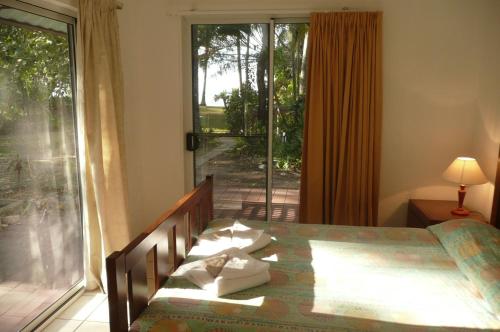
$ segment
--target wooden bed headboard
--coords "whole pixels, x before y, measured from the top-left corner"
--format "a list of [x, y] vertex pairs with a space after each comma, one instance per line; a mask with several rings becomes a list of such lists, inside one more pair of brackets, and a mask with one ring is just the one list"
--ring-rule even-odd
[[153, 275], [148, 277], [154, 281], [154, 293], [161, 287], [168, 277], [182, 262], [199, 234], [205, 229], [209, 221], [213, 219], [213, 176], [207, 176], [206, 180], [192, 191], [177, 201], [173, 207], [165, 212], [151, 225], [122, 250], [114, 252], [106, 258], [106, 264], [109, 308], [110, 328], [112, 332], [123, 331], [128, 331], [130, 325], [148, 305], [149, 297], [148, 293], [147, 256], [151, 251], [153, 256]]

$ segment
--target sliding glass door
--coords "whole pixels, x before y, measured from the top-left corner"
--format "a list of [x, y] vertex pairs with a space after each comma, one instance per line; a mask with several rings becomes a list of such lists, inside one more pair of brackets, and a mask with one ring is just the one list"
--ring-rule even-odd
[[266, 220], [267, 157], [268, 125], [269, 28], [268, 24], [227, 24], [222, 25], [192, 25], [193, 72], [193, 127], [201, 145], [195, 152], [195, 175], [197, 184], [208, 174], [214, 174], [214, 205], [216, 217], [248, 218], [258, 220]]
[[[267, 24], [196, 24], [191, 26], [192, 38], [192, 75], [193, 130], [199, 146], [194, 152], [194, 171], [196, 185], [208, 174], [214, 174], [214, 205], [216, 218], [267, 220], [298, 222], [299, 191], [305, 84], [307, 23], [280, 23], [271, 22]], [[271, 85], [269, 77], [273, 77]]]
[[307, 38], [309, 26], [307, 23], [278, 23], [274, 23], [273, 86], [272, 156], [273, 160], [272, 179], [272, 209], [271, 220], [275, 221], [298, 222], [298, 217], [300, 178], [305, 102], [305, 82]]
[[[17, 330], [24, 327], [41, 314], [83, 279], [82, 223], [74, 109], [73, 20], [62, 15], [60, 21], [57, 15], [20, 3], [18, 9], [0, 4], [0, 325], [0, 329]], [[11, 7], [18, 2], [9, 1]]]

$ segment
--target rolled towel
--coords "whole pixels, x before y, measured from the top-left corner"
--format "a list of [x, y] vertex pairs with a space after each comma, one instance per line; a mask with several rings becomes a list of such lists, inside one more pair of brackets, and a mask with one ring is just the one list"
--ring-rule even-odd
[[[221, 296], [249, 288], [258, 286], [270, 280], [269, 267], [269, 263], [259, 261], [248, 255], [239, 249], [231, 248], [220, 254], [198, 261], [183, 265], [176, 273], [176, 275], [182, 275], [199, 287], [210, 292], [217, 296]], [[227, 261], [216, 277], [213, 274], [212, 265], [218, 267], [222, 261]]]
[[198, 239], [198, 243], [192, 250], [191, 255], [213, 255], [230, 248], [237, 248], [242, 250], [247, 253], [250, 253], [260, 249], [268, 245], [271, 241], [271, 236], [262, 230], [257, 229], [253, 229], [242, 224], [237, 220], [232, 226], [213, 232], [202, 234]]

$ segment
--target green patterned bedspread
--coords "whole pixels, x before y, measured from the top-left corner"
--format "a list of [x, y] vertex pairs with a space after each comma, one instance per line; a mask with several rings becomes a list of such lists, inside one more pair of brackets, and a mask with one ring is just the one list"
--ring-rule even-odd
[[[131, 327], [132, 331], [342, 331], [346, 330], [367, 331], [421, 331], [482, 329], [491, 330], [500, 329], [500, 320], [488, 311], [488, 305], [474, 286], [459, 270], [453, 260], [445, 251], [435, 236], [426, 229], [308, 225], [241, 221], [251, 227], [264, 229], [275, 238], [270, 245], [251, 255], [271, 263], [271, 280], [268, 284], [219, 298], [211, 296], [181, 277], [172, 277], [156, 295], [147, 309]], [[231, 220], [219, 220], [211, 222], [209, 231], [233, 224]], [[191, 261], [201, 258], [190, 256], [186, 261]]]

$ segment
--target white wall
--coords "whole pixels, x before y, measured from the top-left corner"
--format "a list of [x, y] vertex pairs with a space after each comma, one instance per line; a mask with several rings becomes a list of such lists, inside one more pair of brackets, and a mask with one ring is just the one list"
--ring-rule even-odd
[[[456, 187], [441, 180], [441, 173], [456, 156], [464, 154], [476, 156], [489, 177], [493, 182], [500, 134], [500, 105], [498, 94], [500, 63], [496, 61], [498, 49], [500, 2], [493, 0], [407, 0], [353, 0], [349, 1], [265, 0], [174, 0], [170, 1], [154, 0], [142, 1], [126, 0], [120, 13], [121, 37], [125, 81], [127, 153], [131, 208], [133, 223], [132, 229], [137, 232], [142, 226], [150, 222], [185, 191], [184, 176], [192, 171], [185, 156], [183, 132], [190, 124], [183, 122], [183, 93], [181, 19], [179, 13], [189, 10], [213, 11], [244, 10], [265, 10], [278, 13], [291, 10], [330, 9], [338, 10], [345, 5], [362, 10], [380, 10], [384, 12], [384, 102], [380, 207], [380, 222], [385, 225], [404, 225], [408, 198], [456, 199]], [[491, 205], [491, 184], [472, 190], [466, 200], [472, 208], [480, 210], [489, 215], [488, 209]]]
[[[481, 6], [481, 19], [480, 26], [481, 32], [478, 40], [480, 45], [479, 64], [478, 87], [479, 92], [477, 109], [479, 114], [479, 119], [473, 141], [474, 146], [478, 159], [487, 177], [493, 182], [495, 178], [496, 168], [498, 155], [494, 152], [498, 150], [498, 144], [500, 141], [500, 64], [499, 60], [500, 52], [500, 44], [499, 40], [500, 30], [500, 1], [489, 1], [486, 6]], [[489, 183], [485, 185], [472, 187], [470, 191], [469, 205], [489, 215], [491, 214], [491, 204], [494, 188], [493, 183]]]
[[[498, 152], [498, 141], [492, 144], [487, 138], [480, 112], [480, 70], [483, 64], [483, 53], [491, 53], [491, 44], [482, 43], [482, 38], [487, 31], [484, 22], [492, 18], [485, 14], [499, 8], [491, 1], [449, 1], [415, 2], [401, 1], [398, 6], [392, 5], [384, 9], [384, 109], [380, 213], [380, 220], [383, 224], [398, 226], [404, 222], [408, 198], [457, 199], [456, 186], [441, 179], [441, 173], [456, 156], [465, 155], [476, 157], [493, 182]], [[472, 189], [465, 202], [471, 209], [480, 210], [488, 219], [491, 213], [492, 183]], [[489, 72], [484, 72], [481, 80], [489, 86], [500, 66], [492, 63]], [[500, 104], [497, 103], [493, 111], [500, 112]], [[491, 32], [500, 35], [498, 26]]]
[[149, 0], [147, 1], [125, 1], [123, 10], [119, 11], [121, 41], [125, 88], [125, 114], [126, 156], [128, 176], [130, 211], [132, 224], [131, 229], [133, 235], [137, 235], [143, 228], [154, 220], [184, 193], [183, 128], [181, 97], [182, 91], [181, 84], [182, 80], [180, 69], [181, 64], [180, 41], [180, 18], [167, 16], [166, 2], [161, 0]]

